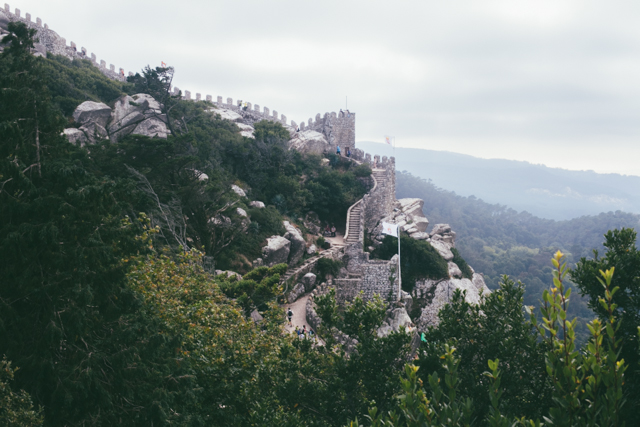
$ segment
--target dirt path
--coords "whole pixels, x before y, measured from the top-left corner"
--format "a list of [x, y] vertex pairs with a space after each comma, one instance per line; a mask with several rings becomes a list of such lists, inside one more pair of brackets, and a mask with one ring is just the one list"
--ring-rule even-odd
[[306, 320], [306, 304], [310, 294], [305, 294], [296, 301], [294, 303], [285, 305], [285, 314], [289, 307], [293, 312], [292, 324], [290, 325], [287, 324], [285, 328], [287, 332], [294, 332], [297, 325], [302, 329], [304, 325], [308, 331], [310, 327]]

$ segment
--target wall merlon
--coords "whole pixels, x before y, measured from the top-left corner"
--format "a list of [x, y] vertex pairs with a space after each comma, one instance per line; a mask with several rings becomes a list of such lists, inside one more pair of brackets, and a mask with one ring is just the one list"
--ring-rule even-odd
[[300, 126], [300, 130], [303, 131], [305, 130], [305, 123], [303, 122], [301, 122], [299, 128]]
[[26, 13], [25, 16], [25, 20], [29, 23], [31, 23], [31, 15], [30, 13]]
[[252, 103], [248, 102], [246, 103], [247, 109], [247, 111], [252, 111]]
[[94, 63], [96, 63], [97, 59], [96, 55], [93, 53], [91, 53], [91, 61]]
[[87, 53], [87, 49], [85, 47], [81, 47], [81, 52], [83, 57], [86, 57]]
[[47, 30], [49, 29], [48, 24], [45, 23], [44, 25], [44, 29]]
[[206, 95], [206, 101], [208, 102], [212, 102], [212, 96], [210, 95]]
[[174, 87], [173, 94], [174, 96], [178, 96], [180, 93], [180, 89], [178, 87]]
[[222, 105], [223, 101], [223, 100], [222, 96], [217, 96], [217, 101], [215, 102], [219, 105]]
[[75, 50], [76, 49], [77, 49], [76, 43], [72, 41], [70, 43], [70, 47]]
[[275, 120], [278, 121], [278, 114], [276, 110], [273, 110], [272, 115]]
[[261, 112], [260, 111], [260, 106], [257, 104], [255, 104], [254, 107], [254, 111], [257, 113]]
[[196, 93], [196, 99], [194, 100], [198, 101], [201, 101], [201, 95], [200, 93]]
[[184, 99], [189, 100], [191, 100], [191, 92], [187, 90], [185, 90], [184, 94]]
[[291, 122], [291, 126], [296, 129], [297, 129], [297, 124], [293, 119]]
[[264, 107], [263, 110], [263, 114], [265, 117], [269, 117], [269, 113], [270, 111], [268, 107]]
[[133, 77], [134, 75], [134, 73], [132, 72], [128, 72], [128, 76], [129, 76]]
[[110, 64], [110, 70], [113, 72], [115, 72], [115, 66], [112, 64]]
[[21, 11], [19, 10], [21, 9], [16, 8], [15, 11], [15, 16], [19, 18], [20, 18]]
[[287, 123], [287, 118], [283, 113], [281, 116], [281, 122], [286, 125]]
[[10, 13], [10, 8], [9, 4], [5, 3], [4, 6], [4, 10], [9, 13]]
[[42, 22], [41, 18], [37, 17], [39, 18], [36, 18], [36, 26], [38, 27], [42, 27]]
[[104, 68], [102, 69], [106, 68], [106, 61], [102, 60], [100, 60], [100, 68]]
[[227, 99], [227, 104], [230, 108], [233, 104], [233, 99], [229, 97]]

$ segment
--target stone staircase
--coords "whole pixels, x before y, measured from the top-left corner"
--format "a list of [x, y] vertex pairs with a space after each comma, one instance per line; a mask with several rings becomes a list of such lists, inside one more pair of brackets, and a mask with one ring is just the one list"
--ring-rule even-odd
[[[280, 283], [285, 283], [293, 277], [298, 280], [300, 276], [310, 272], [315, 266], [319, 259], [327, 257], [332, 258], [347, 245], [360, 242], [363, 217], [362, 204], [362, 198], [350, 207], [347, 213], [347, 219], [344, 240], [344, 244], [340, 245], [334, 245], [329, 249], [320, 252], [316, 255], [304, 261], [302, 265], [286, 272], [281, 278]], [[374, 183], [371, 192], [381, 183], [384, 182], [386, 169], [372, 169], [372, 176]], [[359, 275], [350, 274], [348, 279], [355, 281], [362, 280]], [[356, 161], [359, 165], [362, 162]]]

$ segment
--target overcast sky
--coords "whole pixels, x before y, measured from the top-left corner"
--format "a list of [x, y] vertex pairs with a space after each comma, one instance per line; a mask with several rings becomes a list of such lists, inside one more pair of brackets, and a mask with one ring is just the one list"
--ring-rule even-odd
[[363, 1], [215, 0], [211, 1], [117, 0], [103, 1], [57, 0], [11, 0], [10, 6], [40, 18], [62, 36], [124, 70], [137, 72], [146, 65], [158, 66], [162, 60], [176, 68], [175, 83], [180, 89], [247, 101], [274, 109], [297, 122], [345, 107], [346, 96], [350, 110], [357, 113], [356, 140], [383, 141], [383, 135], [395, 135], [398, 146], [452, 151], [487, 158], [515, 159], [570, 169], [640, 175], [640, 2], [634, 1], [412, 1]]

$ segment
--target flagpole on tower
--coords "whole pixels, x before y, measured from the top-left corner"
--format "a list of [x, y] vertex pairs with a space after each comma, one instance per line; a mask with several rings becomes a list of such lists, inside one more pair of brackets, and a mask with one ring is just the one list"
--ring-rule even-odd
[[399, 285], [398, 290], [398, 301], [402, 300], [401, 299], [401, 268], [400, 241], [400, 235], [401, 237], [399, 226], [397, 231], [398, 247], [398, 281]]

